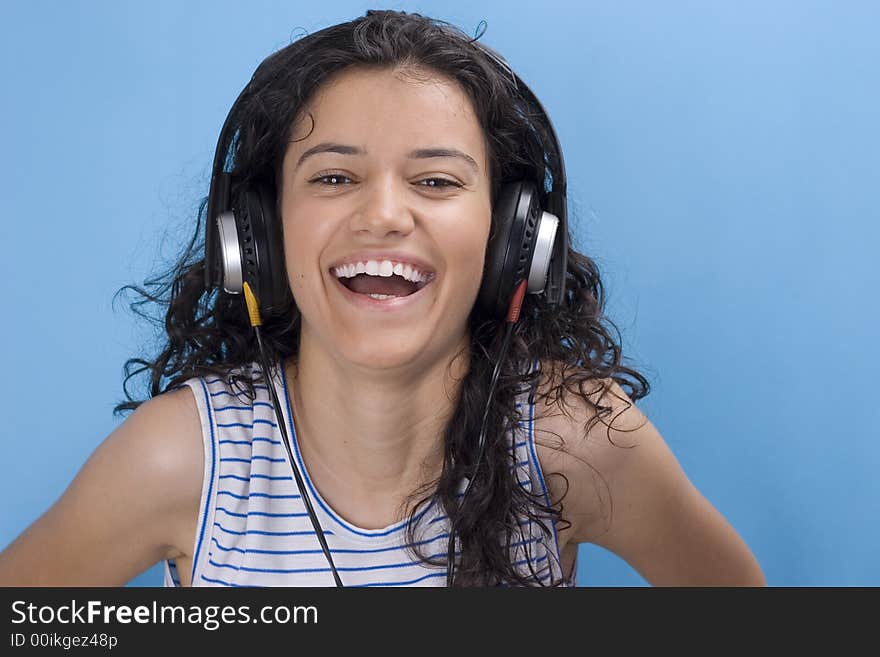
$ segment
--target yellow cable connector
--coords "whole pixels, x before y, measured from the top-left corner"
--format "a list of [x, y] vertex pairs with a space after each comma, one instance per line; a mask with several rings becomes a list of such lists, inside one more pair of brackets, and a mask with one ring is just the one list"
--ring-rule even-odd
[[245, 281], [243, 285], [245, 298], [249, 314], [250, 322], [253, 327], [261, 326], [262, 322], [260, 314], [257, 300], [251, 289], [250, 285]]

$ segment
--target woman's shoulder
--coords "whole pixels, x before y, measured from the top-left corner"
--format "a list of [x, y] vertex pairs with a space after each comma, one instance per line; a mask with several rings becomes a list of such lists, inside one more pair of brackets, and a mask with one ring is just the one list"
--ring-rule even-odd
[[195, 532], [191, 522], [197, 517], [202, 492], [204, 456], [203, 427], [194, 392], [190, 386], [185, 385], [156, 396], [143, 403], [108, 439], [118, 442], [117, 450], [122, 458], [138, 463], [143, 495], [153, 503], [153, 514], [160, 516], [161, 523], [170, 529], [165, 559], [189, 553]]
[[611, 521], [612, 498], [609, 480], [620, 475], [636, 445], [652, 427], [650, 422], [616, 381], [611, 378], [585, 378], [579, 386], [568, 365], [565, 370], [560, 362], [541, 361], [540, 376], [533, 399], [535, 447], [554, 503], [562, 502], [564, 519], [572, 525], [562, 532], [571, 541], [578, 543], [589, 542], [607, 530]]
[[568, 544], [595, 543], [622, 558], [653, 585], [762, 585], [765, 581], [756, 560], [732, 526], [692, 484], [658, 430], [613, 379], [585, 381], [583, 395], [566, 391], [560, 396], [554, 394], [564, 382], [560, 368], [549, 367], [541, 382], [546, 399], [536, 399], [536, 414], [544, 417], [536, 427], [536, 442], [542, 445], [539, 453], [546, 469], [563, 474], [567, 481], [550, 485], [556, 500], [564, 493], [563, 516], [573, 524], [567, 534]]
[[162, 463], [167, 460], [167, 466], [180, 463], [182, 454], [202, 454], [202, 431], [201, 420], [194, 391], [191, 386], [183, 385], [153, 397], [141, 404], [125, 422], [129, 424], [128, 431], [136, 435], [139, 439], [150, 443], [151, 451], [155, 453], [155, 459]]

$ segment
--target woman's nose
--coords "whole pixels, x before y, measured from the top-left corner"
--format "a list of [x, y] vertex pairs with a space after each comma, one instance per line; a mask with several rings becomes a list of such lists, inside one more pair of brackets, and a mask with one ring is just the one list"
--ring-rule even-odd
[[389, 175], [365, 184], [366, 188], [363, 203], [351, 220], [351, 229], [356, 232], [370, 233], [378, 237], [385, 237], [390, 234], [397, 233], [404, 236], [413, 230], [414, 221], [406, 200], [408, 183]]

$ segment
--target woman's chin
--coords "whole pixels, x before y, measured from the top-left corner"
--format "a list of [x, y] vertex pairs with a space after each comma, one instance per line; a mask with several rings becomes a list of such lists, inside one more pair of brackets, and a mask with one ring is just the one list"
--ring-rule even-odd
[[355, 366], [367, 369], [384, 370], [398, 369], [424, 362], [426, 354], [425, 344], [420, 345], [408, 340], [390, 339], [383, 340], [371, 338], [361, 340], [347, 345], [341, 350], [343, 358]]
[[430, 326], [424, 323], [420, 326], [409, 325], [387, 326], [372, 329], [364, 325], [344, 326], [340, 322], [321, 329], [304, 323], [301, 336], [300, 349], [316, 349], [338, 365], [349, 366], [355, 370], [394, 371], [398, 374], [403, 374], [409, 369], [422, 374], [435, 363], [448, 359], [461, 350], [468, 340], [465, 326], [451, 334], [445, 335], [449, 328], [448, 322]]

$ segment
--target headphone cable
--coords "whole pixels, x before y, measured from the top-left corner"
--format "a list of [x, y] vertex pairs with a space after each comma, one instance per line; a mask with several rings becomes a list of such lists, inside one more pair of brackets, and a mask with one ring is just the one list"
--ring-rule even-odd
[[[489, 415], [494, 394], [500, 374], [502, 364], [506, 357], [514, 327], [518, 320], [527, 287], [527, 281], [523, 280], [517, 287], [511, 300], [505, 324], [505, 330], [501, 347], [494, 368], [490, 382], [487, 402], [483, 414], [477, 449], [477, 454], [471, 475], [459, 502], [459, 509], [463, 506], [473, 483], [484, 459], [486, 444], [486, 434]], [[454, 560], [455, 552], [455, 529], [460, 518], [457, 514], [450, 527], [447, 554], [447, 587], [452, 587], [454, 578], [455, 564]]]
[[294, 476], [312, 525], [331, 570], [337, 587], [344, 587], [336, 568], [330, 550], [306, 489], [305, 485], [294, 460], [286, 427], [279, 400], [270, 376], [268, 362], [262, 340], [260, 327], [262, 324], [257, 301], [248, 283], [244, 282], [244, 292], [251, 324], [255, 331], [264, 375], [273, 403], [276, 416]]

